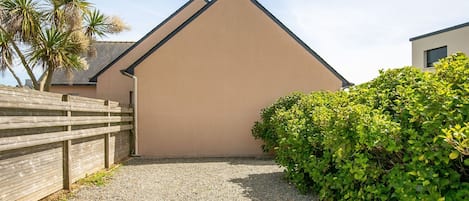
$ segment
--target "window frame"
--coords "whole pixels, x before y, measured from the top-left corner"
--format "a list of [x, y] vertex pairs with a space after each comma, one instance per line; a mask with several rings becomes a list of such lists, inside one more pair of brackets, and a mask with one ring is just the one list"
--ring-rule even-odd
[[436, 48], [430, 49], [424, 51], [424, 62], [425, 68], [434, 68], [434, 63], [438, 62], [439, 59], [433, 62], [429, 65], [428, 56], [430, 52], [437, 50], [442, 49], [444, 48], [446, 51], [445, 56], [441, 58], [440, 59], [444, 58], [448, 56], [448, 49], [446, 44], [445, 46], [441, 46]]

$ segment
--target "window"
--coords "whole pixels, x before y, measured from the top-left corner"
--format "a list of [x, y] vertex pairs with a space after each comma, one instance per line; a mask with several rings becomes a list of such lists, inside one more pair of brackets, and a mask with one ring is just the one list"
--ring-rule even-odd
[[426, 66], [427, 68], [432, 67], [434, 67], [434, 63], [439, 61], [437, 60], [447, 57], [447, 46], [443, 46], [445, 47], [441, 47], [429, 50], [426, 51]]

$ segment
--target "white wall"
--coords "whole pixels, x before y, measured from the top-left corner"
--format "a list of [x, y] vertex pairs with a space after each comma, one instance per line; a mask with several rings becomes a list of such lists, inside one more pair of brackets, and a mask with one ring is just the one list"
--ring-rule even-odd
[[469, 26], [468, 26], [442, 33], [419, 39], [412, 41], [412, 65], [416, 67], [423, 68], [426, 66], [425, 55], [425, 51], [428, 50], [441, 47], [443, 46], [447, 46], [448, 55], [455, 53], [460, 51], [466, 53], [464, 54], [469, 54]]

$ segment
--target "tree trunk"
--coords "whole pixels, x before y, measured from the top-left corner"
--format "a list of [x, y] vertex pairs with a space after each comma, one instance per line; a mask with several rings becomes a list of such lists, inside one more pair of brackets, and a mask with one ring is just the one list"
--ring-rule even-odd
[[26, 70], [33, 84], [34, 89], [38, 90], [40, 86], [39, 85], [35, 76], [32, 70], [26, 60], [25, 56], [24, 56], [19, 48], [15, 42], [15, 41], [12, 40], [11, 43], [14, 49], [21, 61], [23, 65], [23, 66]]
[[[30, 78], [32, 82], [34, 89], [38, 90], [39, 88], [40, 87], [34, 74], [31, 67], [29, 65], [26, 60], [26, 58], [21, 51], [14, 40], [12, 39], [10, 39], [10, 41], [16, 53], [20, 59]], [[0, 26], [0, 30], [6, 33], [8, 33], [3, 26]]]
[[23, 87], [23, 85], [20, 78], [19, 78], [11, 67], [10, 65], [6, 65], [8, 69], [12, 75], [16, 80], [18, 84], [19, 87]]
[[[50, 66], [49, 66], [47, 70], [47, 75], [44, 82], [43, 87], [43, 91], [48, 91], [46, 92], [50, 91], [50, 88], [52, 81], [54, 70], [56, 68], [54, 68]], [[42, 82], [41, 83], [42, 85]]]

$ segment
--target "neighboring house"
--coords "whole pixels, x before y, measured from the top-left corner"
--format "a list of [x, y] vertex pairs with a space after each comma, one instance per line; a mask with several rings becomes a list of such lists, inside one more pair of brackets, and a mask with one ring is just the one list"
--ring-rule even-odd
[[96, 82], [90, 82], [90, 78], [91, 78], [95, 75], [112, 61], [114, 60], [126, 50], [135, 43], [133, 42], [120, 42], [102, 41], [98, 41], [93, 44], [96, 49], [96, 56], [91, 56], [86, 58], [89, 65], [89, 70], [83, 70], [73, 71], [71, 75], [67, 75], [68, 73], [64, 71], [55, 71], [52, 82], [51, 91], [52, 92], [95, 98], [97, 97], [96, 90]]
[[322, 90], [334, 91], [350, 85], [350, 83], [255, 0], [191, 0], [96, 74], [90, 81], [96, 83], [96, 97], [129, 103], [130, 97], [134, 96], [136, 115], [137, 154], [144, 156], [161, 157], [209, 157], [232, 156], [262, 156], [261, 142], [254, 140], [251, 134], [251, 128], [259, 116], [261, 109], [267, 107], [280, 97], [287, 95], [294, 91], [308, 92]]
[[457, 52], [463, 52], [469, 55], [469, 22], [462, 24], [458, 25], [412, 38], [410, 40], [412, 43], [412, 65], [426, 70], [428, 69], [432, 69], [434, 63], [440, 59]]

